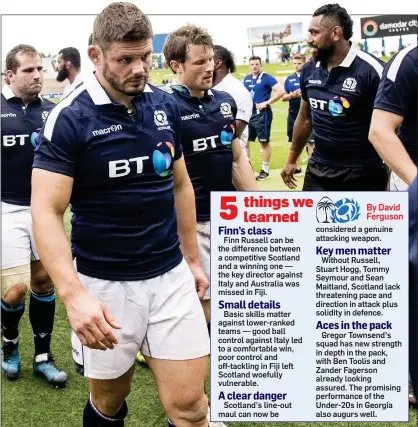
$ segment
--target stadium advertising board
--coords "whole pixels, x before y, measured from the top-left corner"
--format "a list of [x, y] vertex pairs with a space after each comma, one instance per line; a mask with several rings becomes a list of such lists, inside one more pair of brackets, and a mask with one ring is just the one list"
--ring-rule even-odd
[[302, 29], [302, 23], [291, 23], [287, 24], [281, 24], [258, 27], [253, 27], [249, 29], [249, 46], [263, 46], [295, 43], [302, 42], [304, 39]]
[[418, 15], [382, 15], [371, 17], [361, 18], [361, 34], [363, 39], [370, 38], [379, 38], [398, 35], [417, 34], [418, 24]]

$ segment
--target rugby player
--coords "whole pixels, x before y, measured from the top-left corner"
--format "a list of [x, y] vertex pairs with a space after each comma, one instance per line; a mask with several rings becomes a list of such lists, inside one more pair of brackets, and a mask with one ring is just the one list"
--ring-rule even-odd
[[418, 137], [417, 124], [417, 115], [418, 93], [417, 89], [418, 75], [418, 67], [417, 42], [395, 54], [386, 66], [379, 87], [375, 101], [369, 137], [371, 142], [382, 158], [392, 171], [390, 178], [390, 190], [395, 191], [406, 191], [409, 185], [417, 175], [417, 141]]
[[[193, 185], [196, 199], [197, 223], [197, 235], [200, 261], [206, 276], [210, 277], [210, 191], [230, 191], [232, 182], [237, 190], [257, 191], [258, 189], [251, 167], [241, 147], [236, 131], [237, 106], [232, 96], [227, 93], [213, 89], [214, 54], [212, 38], [204, 29], [189, 25], [180, 28], [168, 36], [163, 49], [166, 62], [175, 74], [178, 85], [171, 85], [171, 91], [179, 106], [182, 119], [182, 142], [187, 169]], [[204, 297], [203, 306], [206, 319], [210, 322], [210, 288]]]
[[251, 96], [239, 80], [232, 75], [236, 69], [234, 58], [231, 52], [223, 46], [214, 45], [214, 61], [213, 84], [213, 89], [229, 93], [234, 99], [237, 106], [236, 122], [236, 133], [239, 139], [242, 148], [249, 159], [247, 150], [248, 144], [248, 124], [252, 114], [252, 107], [253, 105]]
[[[386, 66], [379, 87], [375, 101], [369, 136], [371, 142], [384, 161], [391, 168], [390, 185], [390, 191], [406, 191], [409, 185], [417, 175], [418, 154], [417, 145], [418, 136], [417, 125], [417, 113], [418, 95], [417, 91], [418, 73], [418, 67], [417, 42], [395, 54]], [[417, 400], [411, 388], [409, 399], [410, 403], [416, 405]], [[418, 310], [411, 308], [411, 312], [418, 316]], [[418, 358], [410, 360], [415, 360], [414, 365], [418, 364]], [[411, 296], [410, 301], [415, 301]]]
[[[262, 168], [256, 179], [259, 181], [269, 178], [269, 165], [271, 157], [270, 134], [273, 117], [271, 105], [280, 99], [284, 95], [284, 90], [280, 83], [272, 76], [266, 73], [262, 69], [261, 58], [257, 56], [253, 56], [249, 58], [249, 64], [251, 73], [244, 78], [244, 85], [251, 94], [253, 101], [253, 109], [251, 118], [249, 124], [249, 142], [255, 141], [257, 137], [262, 147]], [[250, 155], [249, 146], [248, 147], [248, 156]]]
[[79, 51], [73, 47], [68, 47], [60, 50], [57, 60], [57, 69], [58, 73], [56, 79], [59, 82], [64, 82], [67, 78], [69, 82], [64, 89], [63, 98], [73, 91], [83, 80], [83, 76], [81, 72], [81, 60]]
[[[187, 173], [181, 146], [181, 116], [173, 97], [147, 83], [152, 57], [153, 32], [149, 18], [131, 3], [111, 3], [94, 20], [92, 43], [88, 49], [88, 54], [95, 67], [95, 73], [84, 77], [84, 82], [59, 103], [48, 118], [40, 135], [34, 163], [32, 190], [32, 204], [35, 236], [43, 262], [54, 281], [66, 309], [72, 329], [73, 355], [79, 371], [89, 378], [90, 394], [84, 409], [83, 427], [121, 427], [127, 414], [126, 398], [130, 391], [136, 353], [141, 349], [154, 376], [162, 404], [170, 420], [169, 426], [207, 427], [207, 398], [203, 390], [208, 367], [209, 338], [200, 300], [209, 285], [199, 265], [196, 236], [196, 217], [193, 188]], [[72, 223], [72, 253], [64, 232], [63, 215], [70, 201], [74, 215]]]
[[36, 374], [45, 378], [48, 383], [59, 387], [66, 386], [67, 374], [56, 367], [50, 347], [55, 311], [55, 297], [54, 286], [42, 265], [34, 242], [30, 207], [31, 197], [31, 175], [34, 152], [38, 134], [46, 118], [55, 105], [40, 96], [43, 83], [43, 72], [42, 59], [34, 47], [22, 44], [13, 48], [6, 56], [6, 85], [2, 87], [1, 104], [1, 112], [2, 124], [1, 128], [2, 146], [1, 161], [2, 187], [1, 191], [2, 205], [2, 267], [1, 324], [4, 336], [3, 342], [2, 369], [8, 379], [18, 379], [21, 366], [19, 351], [19, 322], [24, 312], [26, 295], [30, 287], [29, 317], [33, 331], [35, 350], [33, 369]]
[[355, 44], [350, 41], [353, 31], [353, 22], [346, 10], [337, 4], [328, 4], [316, 10], [309, 25], [308, 43], [313, 50], [313, 59], [302, 68], [300, 80], [302, 98], [299, 113], [294, 126], [293, 139], [286, 164], [281, 174], [286, 185], [292, 189], [296, 188], [296, 180], [294, 176], [297, 160], [313, 130], [315, 147], [306, 169], [303, 190], [309, 191], [385, 191], [388, 178], [388, 170], [369, 140], [368, 136], [375, 97], [383, 70], [383, 63], [371, 55], [356, 48]]
[[[293, 55], [292, 61], [295, 72], [286, 78], [284, 86], [285, 93], [281, 99], [284, 102], [288, 102], [289, 104], [287, 120], [287, 131], [288, 141], [292, 142], [293, 127], [299, 111], [301, 98], [300, 81], [300, 73], [305, 61], [305, 56], [299, 54]], [[300, 165], [300, 156], [297, 160], [297, 164], [294, 176], [303, 174]]]
[[[214, 53], [212, 37], [204, 30], [191, 24], [178, 29], [168, 36], [163, 49], [165, 60], [176, 76], [177, 85], [171, 86], [171, 91], [179, 106], [182, 120], [182, 142], [187, 169], [193, 185], [196, 199], [197, 231], [199, 258], [205, 274], [210, 279], [210, 191], [230, 191], [232, 183], [237, 190], [257, 191], [258, 187], [250, 164], [240, 144], [236, 131], [237, 106], [232, 96], [227, 93], [213, 89]], [[202, 302], [206, 320], [210, 323], [210, 290], [208, 289]], [[211, 423], [210, 426], [221, 427], [224, 423]]]

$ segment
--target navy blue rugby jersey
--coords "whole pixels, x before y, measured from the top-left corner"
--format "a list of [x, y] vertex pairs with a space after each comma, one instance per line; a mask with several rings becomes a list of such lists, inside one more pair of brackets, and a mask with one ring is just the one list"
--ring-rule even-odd
[[183, 155], [180, 139], [181, 129], [181, 118], [177, 105], [172, 97], [159, 89], [148, 85], [143, 93], [132, 99], [137, 112], [133, 113], [120, 104], [112, 101], [92, 73], [70, 95], [60, 102], [49, 116], [41, 133], [35, 155], [34, 167], [69, 176], [74, 178], [73, 189], [70, 203], [74, 214], [72, 221], [72, 247], [78, 271], [86, 275], [107, 280], [143, 280], [159, 276], [170, 270], [180, 263], [182, 259], [177, 232], [173, 185], [173, 163]]
[[197, 221], [210, 221], [210, 191], [230, 191], [232, 186], [232, 171], [233, 155], [231, 143], [236, 136], [235, 120], [237, 111], [237, 107], [233, 98], [226, 92], [210, 89], [203, 98], [191, 96], [188, 88], [180, 85], [172, 85], [171, 91], [180, 109], [182, 122], [182, 143], [186, 165], [195, 193], [197, 217]]
[[[287, 77], [285, 81], [284, 88], [287, 94], [294, 92], [300, 89], [300, 76], [294, 73]], [[298, 114], [300, 108], [301, 98], [294, 98], [289, 100], [289, 107], [288, 111], [290, 116], [296, 118]]]
[[320, 62], [310, 61], [302, 67], [300, 82], [301, 86], [302, 98], [310, 104], [313, 129], [315, 136], [315, 149], [312, 157], [313, 161], [338, 167], [364, 167], [375, 164], [380, 164], [382, 161], [368, 138], [374, 101], [383, 71], [383, 62], [371, 55], [356, 48], [352, 43], [351, 48], [342, 63], [328, 72], [326, 65]]
[[417, 94], [418, 72], [417, 42], [405, 48], [396, 54], [389, 62], [386, 66], [383, 75], [375, 101], [374, 107], [383, 110], [388, 111], [403, 117], [404, 119], [399, 129], [398, 135], [409, 155], [416, 165], [418, 164], [417, 145], [418, 144], [417, 115], [418, 93]]
[[49, 113], [56, 105], [40, 96], [25, 106], [21, 98], [16, 97], [8, 85], [4, 85], [2, 89], [1, 100], [1, 135], [2, 139], [1, 160], [1, 198], [3, 202], [21, 206], [30, 206], [31, 190], [31, 179], [32, 167], [34, 156], [34, 148], [36, 144], [36, 139]]

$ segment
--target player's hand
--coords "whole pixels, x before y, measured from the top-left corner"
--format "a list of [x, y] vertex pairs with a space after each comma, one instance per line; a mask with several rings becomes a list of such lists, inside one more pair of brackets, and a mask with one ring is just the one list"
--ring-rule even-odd
[[204, 296], [206, 291], [209, 287], [209, 282], [202, 269], [199, 263], [190, 263], [189, 266], [195, 280], [195, 284], [197, 293], [200, 299], [203, 299]]
[[292, 176], [295, 172], [297, 164], [291, 164], [287, 163], [284, 167], [281, 172], [281, 176], [285, 184], [291, 189], [296, 189], [297, 187], [297, 180]]
[[69, 320], [72, 328], [80, 340], [82, 344], [92, 349], [106, 350], [108, 348], [113, 349], [118, 342], [117, 338], [113, 333], [111, 328], [120, 329], [121, 327], [112, 316], [105, 305], [98, 299], [90, 295], [87, 292], [83, 291], [71, 297], [65, 304]]
[[262, 110], [264, 110], [269, 105], [267, 101], [264, 102], [256, 104], [256, 108], [261, 111]]
[[297, 91], [292, 92], [293, 98], [300, 98], [301, 96], [301, 90], [299, 89], [295, 90]]

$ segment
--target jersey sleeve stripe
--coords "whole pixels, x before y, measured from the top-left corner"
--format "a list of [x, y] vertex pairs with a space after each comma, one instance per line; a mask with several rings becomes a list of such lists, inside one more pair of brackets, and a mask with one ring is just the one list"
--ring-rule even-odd
[[44, 132], [44, 136], [47, 140], [51, 141], [52, 136], [55, 124], [62, 110], [70, 105], [73, 101], [79, 94], [85, 90], [84, 84], [82, 84], [72, 92], [65, 98], [56, 105], [49, 114], [45, 123]]
[[358, 56], [373, 67], [381, 79], [382, 76], [384, 67], [373, 57], [367, 53], [363, 51], [359, 50], [357, 50], [357, 56]]
[[414, 44], [406, 48], [405, 48], [399, 52], [390, 65], [387, 74], [387, 78], [392, 81], [395, 82], [396, 80], [397, 74], [403, 61], [410, 51], [417, 47], [417, 43], [414, 43]]

